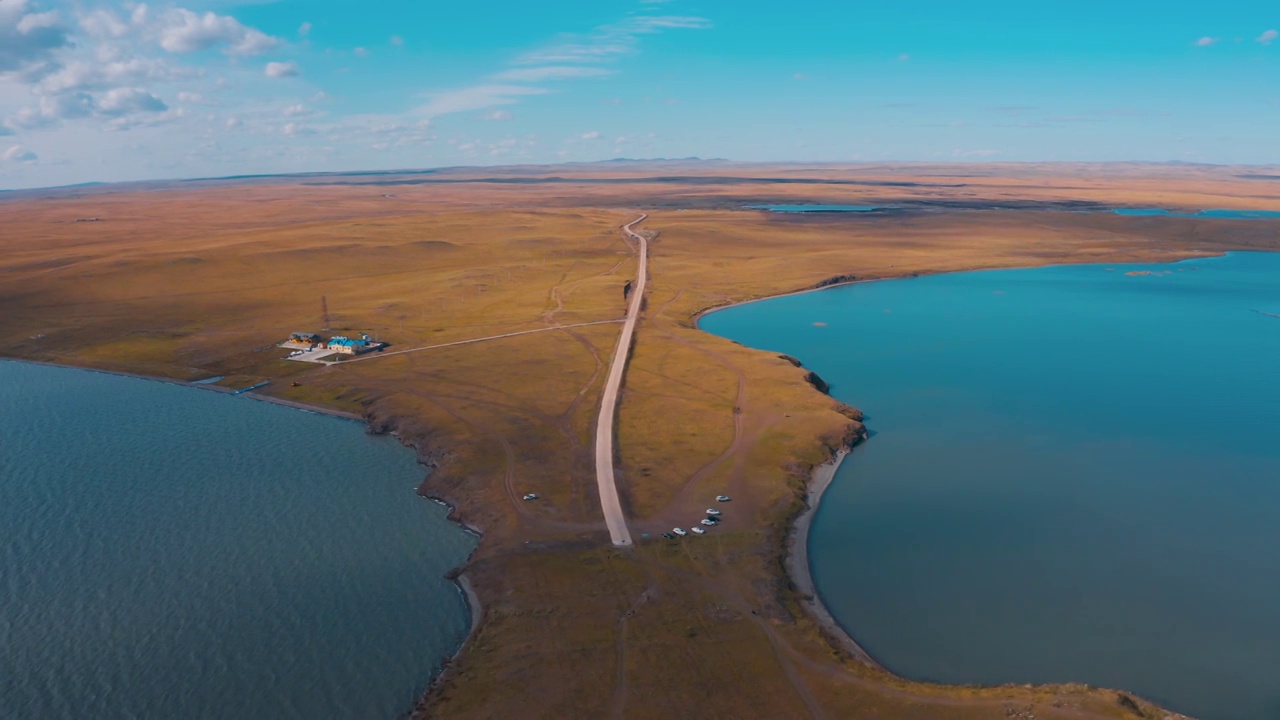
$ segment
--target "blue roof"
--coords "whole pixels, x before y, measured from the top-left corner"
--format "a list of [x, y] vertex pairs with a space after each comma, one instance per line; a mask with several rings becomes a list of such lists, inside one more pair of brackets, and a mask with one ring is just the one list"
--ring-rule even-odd
[[368, 345], [367, 341], [361, 340], [355, 340], [344, 337], [333, 337], [329, 342], [330, 347], [334, 345], [352, 347]]

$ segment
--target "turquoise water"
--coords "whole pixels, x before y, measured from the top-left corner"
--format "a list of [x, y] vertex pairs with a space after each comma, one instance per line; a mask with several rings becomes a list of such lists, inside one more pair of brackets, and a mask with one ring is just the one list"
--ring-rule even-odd
[[469, 623], [464, 599], [442, 575], [465, 560], [474, 538], [447, 519], [445, 508], [414, 495], [425, 470], [393, 438], [368, 436], [357, 423], [201, 390], [77, 370], [0, 361], [0, 718], [393, 718], [409, 710], [441, 662], [461, 645]]
[[749, 209], [758, 209], [781, 213], [852, 212], [870, 212], [891, 209], [886, 207], [878, 206], [843, 205], [831, 205], [813, 204], [811, 205], [767, 205], [749, 206]]
[[1162, 216], [1184, 218], [1228, 219], [1280, 219], [1280, 211], [1213, 209], [1200, 211], [1193, 213], [1182, 213], [1161, 209], [1117, 209], [1113, 211], [1117, 214], [1128, 216]]
[[846, 461], [816, 515], [809, 550], [817, 587], [835, 617], [884, 665], [909, 677], [956, 683], [1079, 682], [1129, 689], [1180, 711], [1214, 720], [1280, 719], [1280, 291], [1280, 254], [1235, 253], [1222, 258], [1149, 266], [1080, 266], [957, 274], [854, 285], [731, 308], [704, 318], [703, 328], [749, 345], [794, 355], [831, 383], [833, 395], [864, 410], [873, 436]]

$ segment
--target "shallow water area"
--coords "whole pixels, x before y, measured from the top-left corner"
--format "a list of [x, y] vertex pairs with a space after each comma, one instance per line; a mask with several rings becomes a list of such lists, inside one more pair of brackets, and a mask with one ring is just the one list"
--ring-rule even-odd
[[873, 436], [844, 463], [814, 520], [808, 551], [817, 588], [833, 615], [879, 662], [908, 677], [953, 683], [1078, 682], [1126, 689], [1196, 717], [1235, 720], [1280, 718], [1280, 554], [1280, 318], [1280, 254], [1233, 253], [1225, 257], [1162, 265], [1089, 265], [955, 274], [853, 285], [733, 307], [703, 318], [702, 328], [737, 341], [797, 357], [831, 384], [833, 395], [863, 410]]
[[414, 494], [426, 470], [393, 438], [368, 436], [359, 423], [192, 388], [92, 372], [0, 361], [0, 615], [0, 717], [201, 718], [364, 718], [401, 716], [411, 708], [442, 661], [459, 648], [469, 624], [465, 600], [444, 574], [464, 561], [474, 546], [474, 537], [446, 518], [447, 509]]

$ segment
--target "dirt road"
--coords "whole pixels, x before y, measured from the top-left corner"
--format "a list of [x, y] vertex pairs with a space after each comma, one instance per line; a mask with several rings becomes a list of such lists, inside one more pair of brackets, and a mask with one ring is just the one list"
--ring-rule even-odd
[[647, 239], [633, 232], [632, 227], [648, 218], [643, 215], [623, 227], [623, 231], [639, 245], [639, 258], [637, 276], [631, 295], [627, 314], [602, 395], [601, 409], [597, 420], [595, 453], [598, 488], [604, 516], [613, 544], [620, 547], [632, 546], [632, 540], [621, 505], [615, 479], [614, 443], [618, 396], [628, 360], [647, 280]]

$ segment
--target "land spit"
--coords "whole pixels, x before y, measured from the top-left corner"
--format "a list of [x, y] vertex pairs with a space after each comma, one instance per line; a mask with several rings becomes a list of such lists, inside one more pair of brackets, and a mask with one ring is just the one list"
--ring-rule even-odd
[[[672, 717], [706, 706], [725, 716], [971, 719], [1033, 714], [1042, 718], [1165, 716], [1149, 703], [1079, 686], [956, 688], [910, 682], [867, 666], [811, 618], [784, 567], [793, 520], [810, 500], [811, 471], [844, 445], [851, 419], [787, 360], [699, 332], [691, 320], [702, 310], [849, 277], [872, 279], [982, 268], [1081, 262], [1155, 261], [1280, 246], [1274, 222], [1112, 216], [1052, 210], [1071, 200], [1140, 206], [1255, 207], [1265, 187], [1228, 169], [1063, 166], [867, 167], [665, 168], [618, 166], [513, 170], [512, 176], [555, 175], [554, 184], [467, 182], [507, 171], [448, 171], [453, 183], [399, 186], [393, 200], [355, 185], [300, 185], [298, 180], [200, 185], [196, 190], [29, 193], [0, 202], [0, 296], [7, 299], [0, 337], [9, 356], [186, 380], [220, 374], [229, 389], [273, 382], [257, 393], [364, 417], [375, 431], [394, 431], [435, 467], [422, 492], [441, 498], [484, 536], [464, 571], [483, 607], [479, 623], [418, 714], [443, 717]], [[653, 271], [618, 415], [618, 487], [629, 522], [643, 529], [683, 524], [720, 492], [735, 498], [720, 527], [698, 539], [641, 541], [624, 553], [610, 546], [595, 489], [590, 434], [616, 329], [606, 325], [569, 328], [331, 367], [302, 366], [262, 352], [281, 332], [314, 324], [319, 292], [281, 276], [280, 268], [322, 282], [338, 327], [378, 332], [412, 348], [620, 317], [635, 258], [617, 229], [647, 208]], [[1018, 210], [957, 209], [895, 217], [783, 217], [721, 208], [766, 202], [878, 204], [979, 197], [995, 206], [1020, 197], [1030, 205]], [[923, 179], [937, 173], [969, 175], [957, 189]], [[590, 182], [592, 175], [627, 176], [627, 183]], [[64, 216], [108, 218], [111, 222], [72, 224]], [[781, 176], [806, 178], [803, 184], [769, 181]]]

